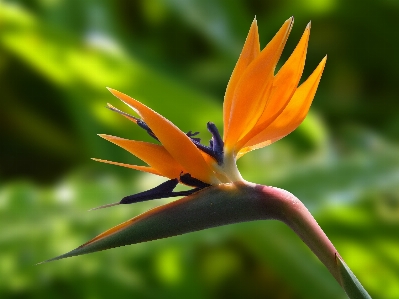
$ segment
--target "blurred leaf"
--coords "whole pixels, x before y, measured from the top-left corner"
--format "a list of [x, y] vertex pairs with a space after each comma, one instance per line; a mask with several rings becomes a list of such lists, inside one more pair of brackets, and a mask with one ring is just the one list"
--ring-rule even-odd
[[[374, 192], [377, 190], [393, 188], [397, 183], [399, 178], [398, 170], [399, 160], [397, 156], [386, 153], [384, 156], [378, 155], [369, 155], [357, 158], [340, 159], [339, 161], [329, 163], [323, 167], [315, 166], [312, 168], [303, 169], [295, 173], [292, 178], [296, 175], [295, 184], [292, 180], [293, 185], [291, 191], [303, 198], [303, 201], [315, 206], [320, 205], [324, 199], [333, 202], [350, 202], [370, 192]], [[317, 177], [317, 183], [312, 187], [309, 182], [314, 182]], [[279, 186], [287, 184], [290, 179], [288, 177], [286, 182], [282, 182]]]
[[346, 264], [340, 257], [337, 257], [337, 262], [339, 266], [340, 272], [342, 279], [343, 286], [350, 299], [372, 298], [370, 296], [347, 265]]
[[[207, 133], [202, 138], [211, 138], [205, 130], [207, 122], [213, 120], [220, 128], [221, 120], [221, 107], [215, 104], [214, 99], [168, 77], [168, 75], [141, 63], [136, 59], [125, 54], [121, 50], [116, 52], [97, 44], [92, 44], [87, 39], [82, 41], [67, 32], [54, 28], [17, 6], [1, 3], [0, 16], [1, 21], [0, 32], [0, 44], [6, 51], [11, 53], [33, 68], [37, 75], [45, 77], [50, 83], [62, 91], [63, 95], [56, 101], [64, 101], [65, 105], [61, 106], [72, 121], [75, 132], [66, 134], [51, 122], [44, 121], [41, 110], [45, 111], [47, 107], [41, 107], [38, 113], [23, 102], [16, 106], [13, 102], [5, 107], [7, 116], [13, 115], [7, 126], [19, 129], [8, 133], [11, 137], [10, 143], [20, 139], [26, 141], [26, 134], [34, 138], [36, 150], [44, 148], [55, 157], [59, 156], [64, 159], [66, 153], [76, 161], [88, 158], [87, 153], [94, 156], [106, 158], [108, 153], [119, 153], [116, 149], [104, 146], [104, 142], [97, 137], [97, 133], [106, 133], [104, 127], [108, 126], [117, 135], [128, 138], [131, 131], [136, 129], [135, 139], [145, 138], [145, 133], [121, 117], [111, 122], [108, 115], [113, 114], [105, 108], [107, 102], [118, 102], [104, 87], [111, 86], [138, 99], [169, 118], [184, 131], [194, 130]], [[43, 154], [42, 160], [48, 162], [49, 155]], [[15, 96], [10, 93], [6, 100], [10, 101]], [[76, 141], [71, 142], [69, 135], [74, 135]], [[184, 112], [174, 107], [186, 107]], [[100, 104], [104, 111], [99, 114]], [[28, 120], [35, 120], [31, 124]], [[38, 130], [44, 132], [39, 134]]]

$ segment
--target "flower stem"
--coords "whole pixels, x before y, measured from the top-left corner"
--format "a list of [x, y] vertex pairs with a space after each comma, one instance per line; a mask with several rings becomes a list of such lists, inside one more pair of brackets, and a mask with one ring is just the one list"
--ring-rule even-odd
[[296, 197], [288, 191], [281, 189], [272, 187], [260, 186], [258, 184], [257, 188], [262, 191], [263, 194], [267, 196], [268, 200], [272, 199], [275, 205], [276, 219], [281, 221], [288, 225], [312, 251], [327, 268], [340, 285], [342, 284], [336, 259], [339, 255], [339, 254], [333, 245], [304, 204]]
[[233, 152], [227, 150], [224, 154], [223, 159], [223, 164], [219, 165], [218, 166], [215, 162], [214, 168], [218, 170], [216, 171], [219, 173], [223, 173], [226, 177], [229, 181], [225, 183], [244, 182], [244, 180], [241, 175], [238, 169], [236, 164], [236, 160], [235, 156]]
[[282, 189], [271, 187], [257, 185], [253, 187], [256, 191], [255, 200], [261, 200], [262, 214], [263, 219], [274, 219], [282, 221], [290, 227], [313, 252], [326, 267], [345, 291], [349, 298], [372, 299], [353, 273], [345, 263], [331, 242], [308, 210], [302, 202], [288, 191]]

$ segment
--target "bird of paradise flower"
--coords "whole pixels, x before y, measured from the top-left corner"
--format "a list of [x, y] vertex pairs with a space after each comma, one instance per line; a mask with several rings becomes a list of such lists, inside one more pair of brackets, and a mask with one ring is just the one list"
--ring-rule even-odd
[[[186, 196], [178, 200], [150, 210], [102, 233], [74, 250], [49, 260], [50, 261], [136, 243], [158, 239], [227, 224], [264, 219], [276, 219], [284, 222], [302, 239], [323, 263], [351, 298], [370, 298], [302, 202], [286, 190], [249, 183], [243, 179], [236, 165], [236, 160], [249, 152], [272, 144], [295, 130], [305, 118], [315, 95], [327, 58], [323, 58], [311, 75], [302, 84], [298, 86], [304, 67], [310, 32], [310, 22], [292, 54], [276, 74], [275, 69], [293, 25], [292, 16], [282, 26], [273, 38], [261, 52], [256, 18], [252, 24], [241, 54], [231, 76], [226, 90], [223, 108], [224, 133], [222, 138], [216, 126], [208, 121], [207, 128], [212, 135], [208, 145], [203, 145], [195, 132], [184, 133], [171, 122], [140, 102], [116, 90], [109, 88], [110, 92], [135, 111], [139, 117], [135, 117], [108, 104], [108, 108], [119, 113], [145, 130], [157, 143], [151, 143], [126, 139], [108, 135], [99, 136], [125, 149], [145, 162], [148, 166], [133, 165], [99, 159], [94, 160], [163, 176], [170, 179], [150, 190], [125, 197], [121, 201], [96, 208], [100, 208], [166, 197]], [[194, 188], [186, 191], [172, 191], [180, 183]]]

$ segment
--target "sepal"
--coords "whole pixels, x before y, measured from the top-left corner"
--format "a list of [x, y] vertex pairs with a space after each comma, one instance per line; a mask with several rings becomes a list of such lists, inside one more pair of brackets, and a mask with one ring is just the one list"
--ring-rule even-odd
[[208, 228], [234, 223], [254, 220], [275, 218], [272, 198], [267, 198], [258, 191], [262, 190], [256, 184], [250, 184], [238, 183], [213, 186], [206, 188], [175, 201], [150, 210], [138, 216], [116, 226], [106, 231], [84, 244], [69, 252], [46, 261], [46, 262], [108, 249], [116, 247], [134, 244], [179, 235]]

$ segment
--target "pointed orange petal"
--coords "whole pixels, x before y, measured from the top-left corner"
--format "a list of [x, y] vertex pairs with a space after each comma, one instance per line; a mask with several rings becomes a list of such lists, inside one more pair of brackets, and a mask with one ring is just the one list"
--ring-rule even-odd
[[240, 156], [252, 150], [266, 146], [284, 137], [296, 129], [305, 118], [307, 114], [316, 92], [327, 58], [325, 57], [305, 82], [298, 87], [291, 100], [281, 114], [277, 117], [275, 121], [264, 130], [248, 142], [240, 152]]
[[230, 117], [231, 107], [235, 90], [238, 82], [248, 65], [258, 56], [260, 52], [260, 48], [258, 31], [257, 22], [255, 18], [252, 23], [242, 51], [231, 76], [227, 87], [224, 99], [223, 108], [223, 112], [224, 128], [228, 128]]
[[249, 152], [253, 150], [267, 146], [271, 144], [272, 143], [271, 140], [269, 140], [258, 144], [254, 146], [247, 146], [239, 150], [238, 155], [237, 153], [236, 160], [237, 160]]
[[289, 58], [279, 71], [275, 77], [270, 97], [267, 101], [263, 112], [253, 129], [245, 136], [240, 140], [238, 146], [235, 148], [238, 149], [252, 138], [261, 132], [265, 128], [271, 124], [282, 112], [292, 97], [296, 90], [304, 68], [310, 32], [310, 23], [309, 23], [298, 44]]
[[111, 93], [133, 109], [138, 113], [151, 129], [165, 148], [175, 160], [179, 163], [195, 178], [208, 183], [212, 183], [213, 173], [203, 158], [200, 151], [186, 135], [171, 122], [148, 107], [128, 96], [120, 92], [110, 88], [108, 88]]
[[116, 162], [105, 160], [94, 158], [91, 159], [98, 162], [100, 162], [115, 165], [133, 169], [137, 170], [154, 174], [161, 176], [163, 176], [160, 172], [155, 169], [151, 167], [145, 166], [141, 166], [128, 164]]
[[228, 150], [233, 149], [237, 141], [251, 130], [262, 113], [265, 104], [264, 97], [269, 95], [273, 81], [274, 70], [286, 42], [293, 23], [293, 18], [289, 18], [283, 25], [274, 37], [265, 48], [247, 68], [239, 81], [235, 90], [232, 103], [229, 124], [225, 137], [225, 145]]
[[108, 135], [100, 134], [99, 136], [121, 147], [145, 162], [153, 168], [157, 170], [160, 174], [171, 179], [180, 177], [180, 173], [185, 170], [169, 153], [163, 146], [155, 144], [139, 141], [130, 140]]

